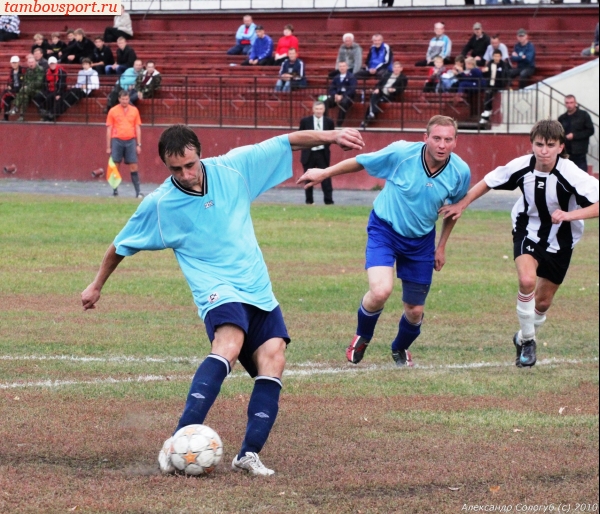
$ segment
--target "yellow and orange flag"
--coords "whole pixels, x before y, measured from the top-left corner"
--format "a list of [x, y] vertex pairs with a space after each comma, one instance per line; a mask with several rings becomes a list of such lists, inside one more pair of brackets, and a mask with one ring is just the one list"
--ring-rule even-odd
[[107, 180], [110, 185], [113, 189], [117, 189], [121, 182], [122, 182], [122, 178], [120, 174], [117, 166], [114, 162], [111, 155], [108, 162], [107, 175]]

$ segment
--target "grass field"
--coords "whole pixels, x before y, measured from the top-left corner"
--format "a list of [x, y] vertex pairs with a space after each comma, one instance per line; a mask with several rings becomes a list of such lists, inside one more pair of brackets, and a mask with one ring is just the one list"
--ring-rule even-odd
[[107, 284], [97, 310], [83, 313], [78, 295], [93, 278], [104, 251], [136, 207], [134, 201], [7, 195], [0, 196], [0, 513], [81, 512], [106, 513], [461, 513], [484, 507], [524, 513], [567, 504], [573, 513], [598, 504], [598, 350], [599, 279], [598, 220], [590, 221], [539, 340], [538, 366], [530, 370], [516, 369], [511, 339], [515, 329], [516, 276], [511, 256], [509, 213], [467, 211], [449, 242], [447, 266], [434, 279], [422, 334], [412, 349], [416, 368], [397, 371], [390, 360], [389, 343], [395, 335], [401, 305], [399, 287], [381, 316], [373, 343], [360, 366], [346, 364], [344, 351], [355, 329], [355, 313], [366, 286], [363, 256], [368, 209], [260, 205], [253, 208], [255, 227], [291, 336], [279, 418], [261, 457], [278, 474], [268, 479], [251, 479], [228, 470], [243, 435], [252, 381], [236, 367], [206, 421], [224, 440], [225, 456], [217, 470], [205, 479], [158, 475], [155, 462], [161, 444], [177, 423], [192, 374], [208, 349], [208, 341], [172, 252], [143, 253], [125, 260]]

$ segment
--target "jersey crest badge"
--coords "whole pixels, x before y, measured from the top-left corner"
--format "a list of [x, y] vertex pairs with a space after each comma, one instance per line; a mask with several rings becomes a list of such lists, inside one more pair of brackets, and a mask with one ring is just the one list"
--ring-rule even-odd
[[426, 187], [428, 187], [433, 188], [433, 183], [429, 182], [427, 184], [426, 182]]
[[214, 292], [215, 293], [210, 294], [208, 298], [208, 302], [211, 304], [212, 304], [219, 300], [220, 297], [219, 297], [218, 293]]
[[204, 204], [205, 209], [207, 209], [213, 206], [214, 206], [214, 201], [212, 200], [209, 201]]

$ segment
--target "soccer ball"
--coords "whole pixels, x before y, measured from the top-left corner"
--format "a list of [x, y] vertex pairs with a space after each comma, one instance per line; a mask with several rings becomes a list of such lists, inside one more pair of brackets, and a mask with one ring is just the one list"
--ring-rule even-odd
[[159, 465], [162, 473], [173, 473], [177, 471], [196, 476], [211, 473], [220, 461], [223, 454], [223, 444], [217, 433], [206, 425], [196, 424], [183, 427], [165, 442], [159, 456]]

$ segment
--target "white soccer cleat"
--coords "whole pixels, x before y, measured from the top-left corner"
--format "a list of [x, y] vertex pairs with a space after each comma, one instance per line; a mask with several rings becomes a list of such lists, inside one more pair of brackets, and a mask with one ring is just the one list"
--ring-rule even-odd
[[274, 474], [274, 470], [265, 467], [261, 461], [257, 453], [251, 452], [246, 452], [245, 456], [239, 459], [235, 456], [232, 463], [232, 470], [237, 471], [244, 471], [253, 476], [270, 476]]
[[158, 456], [159, 470], [164, 474], [171, 474], [175, 473], [175, 468], [171, 462], [172, 444], [172, 436], [165, 441], [161, 450]]

